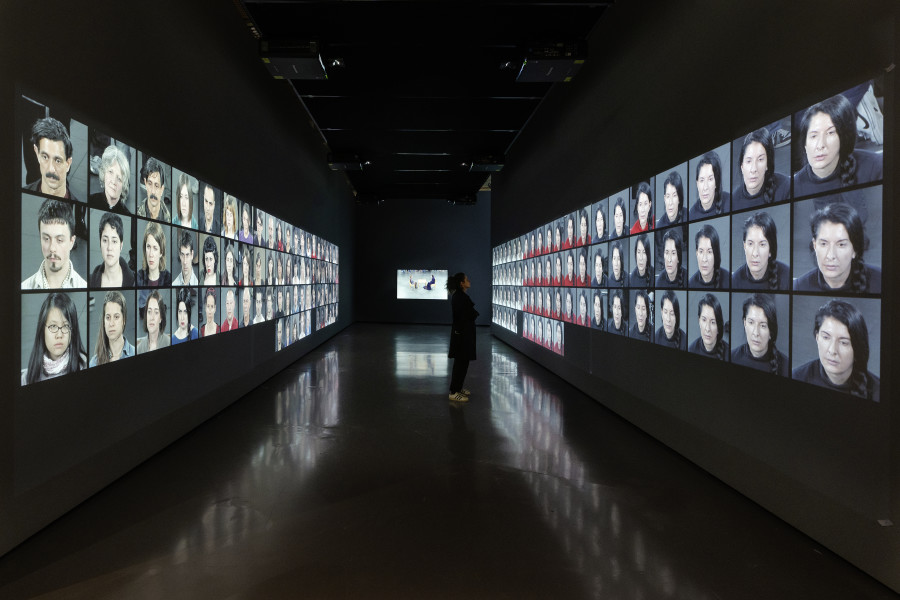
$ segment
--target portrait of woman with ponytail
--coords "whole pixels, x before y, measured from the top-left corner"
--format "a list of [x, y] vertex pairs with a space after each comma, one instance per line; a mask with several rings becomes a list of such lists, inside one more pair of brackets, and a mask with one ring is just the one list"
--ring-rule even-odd
[[779, 332], [778, 321], [778, 313], [774, 296], [770, 294], [755, 293], [748, 296], [742, 303], [742, 323], [746, 341], [732, 351], [732, 363], [787, 377], [789, 374], [788, 357], [775, 347]]
[[769, 130], [764, 127], [745, 135], [738, 158], [741, 178], [732, 193], [732, 210], [749, 209], [786, 200], [790, 193], [790, 177], [775, 171], [775, 150]]
[[463, 384], [467, 371], [469, 362], [476, 359], [476, 338], [475, 321], [479, 314], [474, 307], [474, 303], [467, 293], [472, 284], [464, 273], [460, 272], [449, 277], [446, 286], [450, 294], [453, 319], [448, 357], [454, 359], [451, 378], [449, 400], [456, 402], [464, 402], [469, 400], [470, 391], [464, 388]]

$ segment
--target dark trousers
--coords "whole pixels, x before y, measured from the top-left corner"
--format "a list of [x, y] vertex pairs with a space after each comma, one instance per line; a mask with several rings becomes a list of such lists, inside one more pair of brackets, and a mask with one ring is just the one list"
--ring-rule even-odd
[[462, 388], [469, 364], [469, 359], [458, 358], [454, 358], [450, 386], [450, 394], [459, 392]]

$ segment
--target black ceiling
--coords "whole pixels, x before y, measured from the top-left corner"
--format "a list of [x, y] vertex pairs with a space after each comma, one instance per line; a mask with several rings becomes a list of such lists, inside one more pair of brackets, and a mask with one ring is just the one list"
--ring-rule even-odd
[[239, 0], [255, 33], [263, 39], [295, 42], [316, 41], [328, 80], [289, 80], [324, 138], [336, 163], [357, 156], [363, 170], [347, 170], [347, 175], [359, 198], [365, 201], [401, 198], [444, 198], [454, 201], [472, 200], [491, 173], [472, 170], [472, 162], [502, 162], [507, 151], [553, 84], [515, 82], [528, 50], [542, 44], [569, 43], [585, 39], [610, 1], [541, 2], [484, 0], [477, 2], [437, 0], [428, 1], [368, 0], [320, 1], [290, 0]]

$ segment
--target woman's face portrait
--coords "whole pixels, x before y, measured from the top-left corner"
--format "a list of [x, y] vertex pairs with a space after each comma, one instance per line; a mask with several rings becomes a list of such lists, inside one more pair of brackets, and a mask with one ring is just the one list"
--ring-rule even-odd
[[748, 230], [744, 242], [744, 248], [746, 263], [752, 277], [757, 280], [762, 279], [766, 272], [768, 267], [770, 251], [769, 242], [765, 236], [762, 228], [757, 226], [751, 226]]
[[701, 205], [704, 210], [709, 210], [714, 202], [717, 183], [714, 174], [712, 165], [705, 164], [700, 168], [697, 180], [698, 195]]
[[178, 215], [183, 221], [187, 220], [190, 208], [190, 192], [186, 183], [179, 188], [178, 197]]
[[768, 159], [765, 147], [760, 142], [751, 142], [746, 149], [740, 167], [747, 192], [751, 195], [755, 195], [760, 192], [765, 181], [765, 175], [768, 167], [767, 160]]
[[229, 276], [233, 276], [234, 272], [234, 254], [230, 251], [226, 253], [225, 260], [226, 272]]
[[[48, 312], [47, 318], [44, 329], [44, 342], [47, 356], [53, 360], [57, 360], [63, 356], [69, 347], [71, 335], [71, 326], [66, 320], [61, 310], [56, 307], [52, 307]], [[58, 328], [55, 333], [50, 330], [50, 327]]]
[[555, 243], [557, 250], [561, 245], [561, 231], [559, 227], [557, 227], [555, 231]]
[[561, 344], [562, 333], [562, 329], [560, 324], [558, 322], [556, 325], [556, 340], [558, 344]]
[[148, 235], [145, 246], [145, 257], [147, 264], [149, 273], [158, 273], [159, 269], [161, 253], [159, 244], [153, 235]]
[[614, 220], [616, 236], [620, 236], [623, 235], [624, 231], [625, 216], [622, 207], [617, 205], [614, 210]]
[[248, 285], [250, 280], [249, 276], [250, 272], [249, 253], [245, 252], [242, 258], [242, 282], [246, 285]]
[[234, 317], [235, 300], [233, 291], [229, 289], [226, 295], [226, 318], [230, 320]]
[[258, 285], [262, 283], [262, 271], [261, 256], [257, 255], [255, 262], [255, 280]]
[[637, 241], [635, 249], [635, 256], [636, 264], [639, 274], [643, 275], [646, 273], [648, 258], [646, 249], [643, 243]]
[[184, 330], [188, 329], [188, 324], [189, 316], [187, 307], [184, 301], [178, 302], [177, 313], [178, 325], [179, 329]]
[[261, 212], [257, 212], [256, 219], [256, 230], [258, 238], [261, 240], [263, 235], [264, 225], [264, 220]]
[[211, 295], [207, 295], [205, 303], [206, 313], [206, 322], [211, 323], [215, 322], [216, 312], [216, 302], [215, 298]]
[[571, 278], [574, 274], [574, 263], [573, 258], [571, 254], [567, 254], [566, 260], [567, 264], [567, 275]]
[[757, 358], [762, 358], [768, 353], [771, 336], [768, 321], [762, 308], [752, 305], [748, 307], [747, 315], [744, 319], [744, 326], [747, 342], [752, 355]]
[[145, 311], [146, 311], [146, 326], [149, 335], [154, 336], [159, 335], [159, 328], [161, 321], [160, 309], [157, 299], [152, 297], [148, 299]]
[[845, 383], [849, 378], [853, 371], [854, 352], [848, 328], [840, 321], [831, 317], [825, 317], [816, 336], [819, 358], [820, 362], [828, 377], [832, 382], [839, 385]]
[[586, 264], [586, 257], [583, 255], [579, 255], [579, 277], [582, 281], [587, 279], [586, 274], [587, 274], [586, 269], [587, 269]]
[[598, 237], [603, 235], [605, 228], [604, 216], [602, 210], [598, 209], [596, 213], [595, 220], [595, 225]]
[[263, 295], [259, 290], [255, 296], [255, 300], [256, 316], [263, 316]]
[[104, 174], [104, 190], [108, 203], [113, 204], [120, 199], [123, 186], [123, 173], [117, 161], [114, 159]]
[[678, 254], [674, 240], [670, 239], [665, 241], [664, 254], [665, 271], [670, 281], [674, 281], [677, 276], [680, 264], [680, 257]]
[[594, 321], [599, 324], [602, 320], [602, 303], [599, 293], [594, 296], [593, 309]]
[[586, 298], [582, 295], [579, 299], [579, 316], [582, 323], [586, 323], [587, 319], [587, 309]]
[[635, 315], [639, 331], [643, 332], [645, 330], [647, 319], [647, 307], [643, 296], [637, 294], [635, 302]]
[[661, 310], [661, 316], [663, 329], [667, 338], [671, 339], [675, 332], [676, 320], [676, 316], [673, 304], [670, 299], [663, 299]]
[[250, 219], [249, 208], [245, 205], [242, 210], [242, 228], [245, 233], [249, 232], [250, 226]]
[[234, 231], [235, 225], [234, 213], [229, 207], [225, 212], [225, 226], [226, 232], [230, 232]]
[[122, 308], [118, 303], [112, 302], [106, 302], [104, 309], [104, 331], [109, 343], [118, 342], [124, 331], [125, 323]]
[[580, 218], [580, 228], [579, 235], [582, 241], [586, 241], [588, 234], [588, 225], [586, 216], [582, 215]]
[[535, 248], [536, 251], [542, 251], [543, 247], [543, 238], [542, 233], [538, 230], [537, 237], [537, 245]]
[[857, 256], [844, 224], [822, 221], [819, 226], [816, 236], [813, 240], [813, 245], [819, 270], [829, 287], [836, 288], [843, 286], [851, 273], [852, 260]]
[[568, 217], [566, 222], [567, 234], [567, 241], [572, 242], [574, 241], [574, 222], [572, 216]]
[[270, 256], [268, 260], [267, 267], [267, 274], [269, 279], [272, 279], [274, 276], [274, 259]]
[[699, 318], [699, 327], [703, 345], [707, 352], [712, 352], [717, 342], [719, 325], [716, 320], [715, 314], [713, 308], [708, 305], [703, 305]]
[[538, 343], [542, 343], [543, 339], [543, 323], [542, 321], [538, 321], [537, 337], [537, 341]]
[[715, 261], [715, 256], [711, 244], [711, 240], [706, 237], [700, 237], [697, 243], [696, 255], [700, 274], [703, 281], [708, 282], [712, 279]]
[[572, 316], [573, 307], [573, 303], [571, 293], [567, 293], [566, 298], [565, 314], [568, 316]]
[[561, 307], [561, 295], [559, 291], [557, 291], [556, 294], [556, 305], [557, 307]]
[[556, 261], [556, 271], [557, 273], [561, 273], [561, 260], [559, 256], [557, 254]]
[[602, 256], [598, 253], [595, 257], [595, 271], [594, 269], [595, 279], [599, 282], [602, 278], [603, 273], [602, 262]]
[[681, 204], [681, 198], [679, 198], [676, 188], [671, 184], [666, 184], [665, 186], [664, 201], [666, 214], [670, 222], [674, 223], [677, 218], [678, 210]]
[[109, 268], [113, 268], [118, 265], [121, 251], [121, 240], [116, 229], [109, 224], [105, 224], [100, 240], [101, 253], [105, 266]]
[[612, 265], [613, 275], [616, 280], [618, 280], [621, 278], [622, 270], [622, 263], [619, 248], [614, 248], [612, 258]]
[[840, 157], [840, 138], [830, 116], [820, 111], [811, 118], [805, 142], [807, 160], [814, 174], [818, 177], [823, 178], [832, 174], [839, 163]]
[[208, 276], [214, 275], [215, 265], [215, 255], [211, 252], [205, 252], [204, 255], [204, 262], [206, 274]]
[[272, 297], [271, 295], [267, 295], [266, 302], [266, 319], [271, 320], [274, 316], [274, 309]]
[[637, 205], [638, 217], [641, 227], [644, 228], [647, 226], [651, 205], [650, 200], [647, 194], [641, 193], [638, 198]]
[[621, 327], [622, 321], [622, 312], [621, 299], [618, 297], [614, 297], [612, 310], [614, 323], [617, 329]]
[[546, 236], [545, 241], [546, 239], [547, 250], [549, 251], [552, 239], [551, 236], [551, 229], [549, 226], [546, 231]]

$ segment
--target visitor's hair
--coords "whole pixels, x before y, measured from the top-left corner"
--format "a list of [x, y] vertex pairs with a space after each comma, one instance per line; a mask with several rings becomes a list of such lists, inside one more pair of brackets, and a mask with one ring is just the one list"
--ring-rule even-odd
[[843, 225], [847, 232], [854, 251], [856, 255], [851, 262], [851, 271], [848, 279], [849, 287], [852, 291], [859, 293], [868, 291], [868, 279], [863, 259], [866, 242], [864, 229], [861, 218], [855, 208], [849, 204], [843, 203], [832, 203], [814, 212], [810, 218], [810, 225], [812, 237], [810, 245], [811, 251], [815, 252], [815, 242], [820, 227], [823, 222], [828, 222]]
[[714, 214], [718, 215], [723, 213], [724, 209], [722, 198], [722, 172], [720, 159], [718, 155], [715, 151], [709, 151], [702, 156], [697, 164], [696, 169], [695, 181], [699, 178], [699, 174], [702, 167], [707, 164], [711, 166], [716, 185], [714, 196], [713, 209]]
[[52, 141], [60, 141], [63, 143], [67, 160], [72, 157], [73, 146], [66, 128], [61, 122], [51, 116], [36, 120], [32, 127], [31, 141], [34, 146], [40, 147], [40, 140], [45, 139]]
[[455, 293], [459, 288], [463, 281], [465, 280], [466, 276], [463, 272], [459, 272], [455, 274], [448, 277], [445, 287], [451, 294]]
[[706, 293], [700, 300], [698, 304], [698, 311], [697, 316], [699, 320], [704, 306], [709, 306], [713, 311], [717, 326], [717, 340], [712, 352], [719, 360], [726, 360], [725, 351], [725, 345], [723, 341], [723, 337], [725, 329], [722, 308], [717, 297], [710, 293]]
[[765, 203], [770, 205], [774, 200], [775, 189], [774, 154], [774, 147], [770, 133], [767, 128], [763, 127], [752, 132], [746, 135], [743, 141], [740, 154], [740, 164], [743, 164], [745, 153], [750, 144], [755, 143], [761, 144], [765, 149], [767, 160], [767, 168], [764, 174], [764, 181], [761, 192]]
[[815, 318], [814, 335], [817, 335], [826, 317], [831, 317], [842, 323], [847, 327], [854, 354], [853, 368], [849, 381], [851, 395], [868, 398], [868, 361], [870, 351], [868, 329], [863, 315], [855, 306], [844, 301], [836, 300], [831, 300], [817, 310]]
[[[665, 250], [666, 241], [671, 240], [674, 242], [678, 263], [676, 278], [674, 285], [679, 288], [684, 287], [684, 279], [686, 270], [682, 268], [683, 252], [683, 240], [678, 227], [667, 230], [663, 236], [663, 253]], [[662, 275], [667, 278], [667, 273]]]
[[706, 224], [699, 229], [695, 235], [695, 252], [699, 247], [699, 242], [701, 238], [706, 238], [710, 240], [710, 244], [714, 255], [714, 269], [712, 281], [713, 288], [718, 289], [720, 285], [721, 252], [720, 247], [720, 239], [717, 231], [712, 225]]
[[51, 308], [56, 308], [60, 310], [69, 327], [69, 358], [65, 373], [71, 373], [85, 368], [85, 353], [80, 336], [77, 312], [74, 302], [67, 294], [60, 292], [52, 292], [44, 299], [37, 319], [32, 350], [28, 363], [25, 381], [26, 385], [40, 381], [43, 367], [43, 358], [46, 351], [44, 333]]
[[756, 212], [745, 220], [743, 227], [743, 231], [742, 238], [745, 243], [747, 235], [750, 227], [760, 227], [769, 245], [769, 256], [767, 268], [764, 278], [766, 278], [770, 289], [777, 289], [778, 285], [777, 260], [777, 251], [778, 247], [777, 234], [777, 229], [774, 221], [768, 213], [764, 212]]
[[781, 366], [776, 344], [778, 333], [778, 325], [776, 307], [773, 296], [768, 294], [754, 293], [744, 300], [742, 310], [742, 320], [746, 320], [748, 311], [751, 306], [756, 306], [762, 310], [766, 318], [770, 337], [769, 345], [767, 352], [770, 356], [769, 360], [770, 364], [770, 372], [774, 374], [778, 374]]
[[121, 310], [122, 316], [123, 338], [124, 338], [127, 325], [127, 308], [124, 295], [120, 291], [113, 290], [106, 292], [101, 309], [101, 322], [99, 327], [95, 352], [95, 356], [97, 360], [97, 365], [109, 363], [111, 350], [108, 337], [105, 330], [105, 311], [107, 304], [112, 303], [119, 305]]
[[837, 168], [842, 186], [848, 186], [857, 183], [856, 174], [858, 165], [852, 153], [855, 148], [857, 130], [855, 109], [843, 95], [839, 94], [807, 108], [802, 118], [799, 129], [801, 143], [805, 144], [811, 121], [816, 114], [821, 113], [828, 115], [835, 127], [840, 142], [839, 155], [839, 162]]

